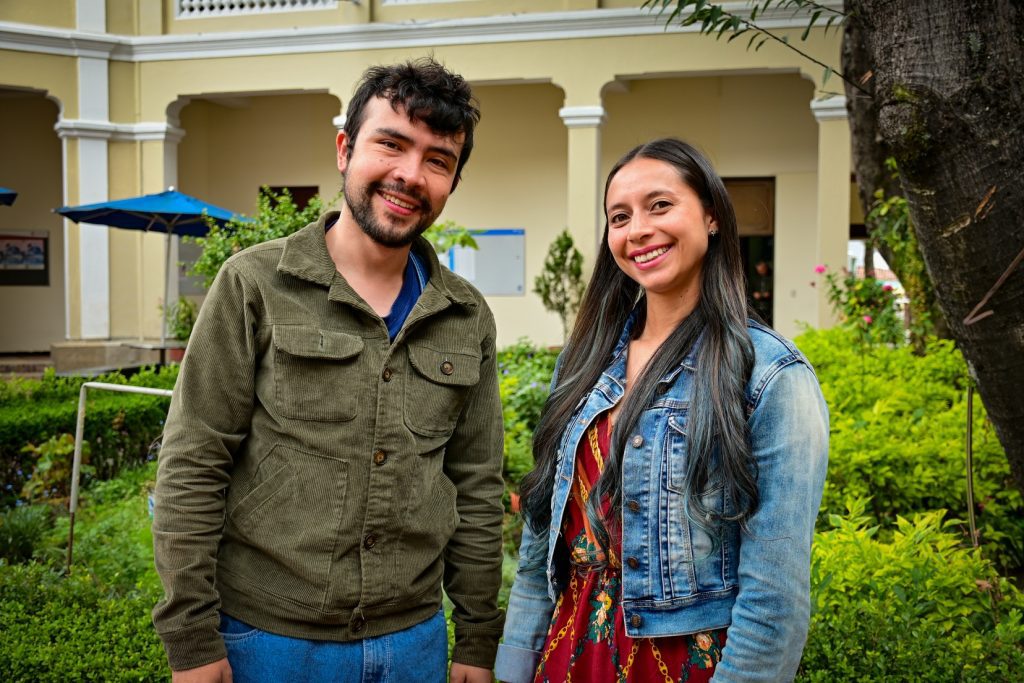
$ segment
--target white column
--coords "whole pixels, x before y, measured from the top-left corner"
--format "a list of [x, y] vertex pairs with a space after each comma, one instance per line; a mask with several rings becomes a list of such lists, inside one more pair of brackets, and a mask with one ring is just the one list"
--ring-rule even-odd
[[101, 33], [106, 33], [106, 0], [76, 0], [76, 21], [78, 30], [83, 31]]
[[603, 213], [600, 172], [601, 154], [601, 127], [607, 117], [602, 105], [587, 106], [571, 106], [560, 108], [559, 114], [568, 129], [568, 162], [567, 227], [578, 249], [584, 257], [584, 268], [587, 273], [592, 271], [603, 230], [601, 217]]
[[[811, 108], [818, 123], [818, 169], [817, 208], [818, 226], [816, 260], [834, 272], [846, 266], [850, 218], [851, 141], [844, 96], [834, 96], [828, 99], [812, 101]], [[817, 325], [825, 328], [836, 323], [837, 319], [828, 301], [824, 286], [819, 288]]]

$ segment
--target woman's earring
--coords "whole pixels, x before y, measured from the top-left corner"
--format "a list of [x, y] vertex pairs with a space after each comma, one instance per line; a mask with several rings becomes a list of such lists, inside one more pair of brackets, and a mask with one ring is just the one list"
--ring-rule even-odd
[[709, 237], [716, 237], [718, 233], [717, 229], [712, 229], [709, 233]]

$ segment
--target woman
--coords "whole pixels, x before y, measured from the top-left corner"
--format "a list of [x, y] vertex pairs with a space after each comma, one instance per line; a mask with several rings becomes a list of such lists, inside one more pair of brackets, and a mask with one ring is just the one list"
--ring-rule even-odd
[[813, 369], [791, 343], [748, 317], [735, 215], [722, 181], [699, 151], [676, 139], [659, 139], [633, 149], [612, 168], [605, 189], [606, 226], [601, 250], [571, 338], [563, 352], [534, 440], [535, 469], [523, 480], [522, 497], [525, 519], [519, 568], [512, 591], [495, 675], [504, 681], [637, 681], [779, 681], [794, 678], [808, 629], [810, 547], [827, 464], [828, 416]]

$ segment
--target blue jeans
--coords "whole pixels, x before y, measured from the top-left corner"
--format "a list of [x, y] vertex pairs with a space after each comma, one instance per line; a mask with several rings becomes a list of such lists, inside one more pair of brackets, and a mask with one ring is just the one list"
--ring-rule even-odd
[[352, 642], [317, 641], [286, 637], [262, 631], [222, 613], [220, 625], [235, 683], [299, 683], [303, 682], [370, 683], [441, 683], [446, 680], [447, 650], [447, 631], [444, 613], [441, 609], [436, 615], [405, 630]]

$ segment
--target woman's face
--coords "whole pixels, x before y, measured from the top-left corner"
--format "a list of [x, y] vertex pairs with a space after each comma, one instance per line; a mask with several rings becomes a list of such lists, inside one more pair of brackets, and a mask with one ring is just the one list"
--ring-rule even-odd
[[646, 290], [648, 296], [682, 298], [687, 303], [695, 303], [699, 294], [703, 260], [708, 248], [709, 232], [718, 225], [704, 209], [696, 193], [684, 182], [675, 167], [663, 161], [637, 157], [621, 168], [609, 185], [606, 200], [606, 216], [608, 223], [608, 246], [619, 268]]

